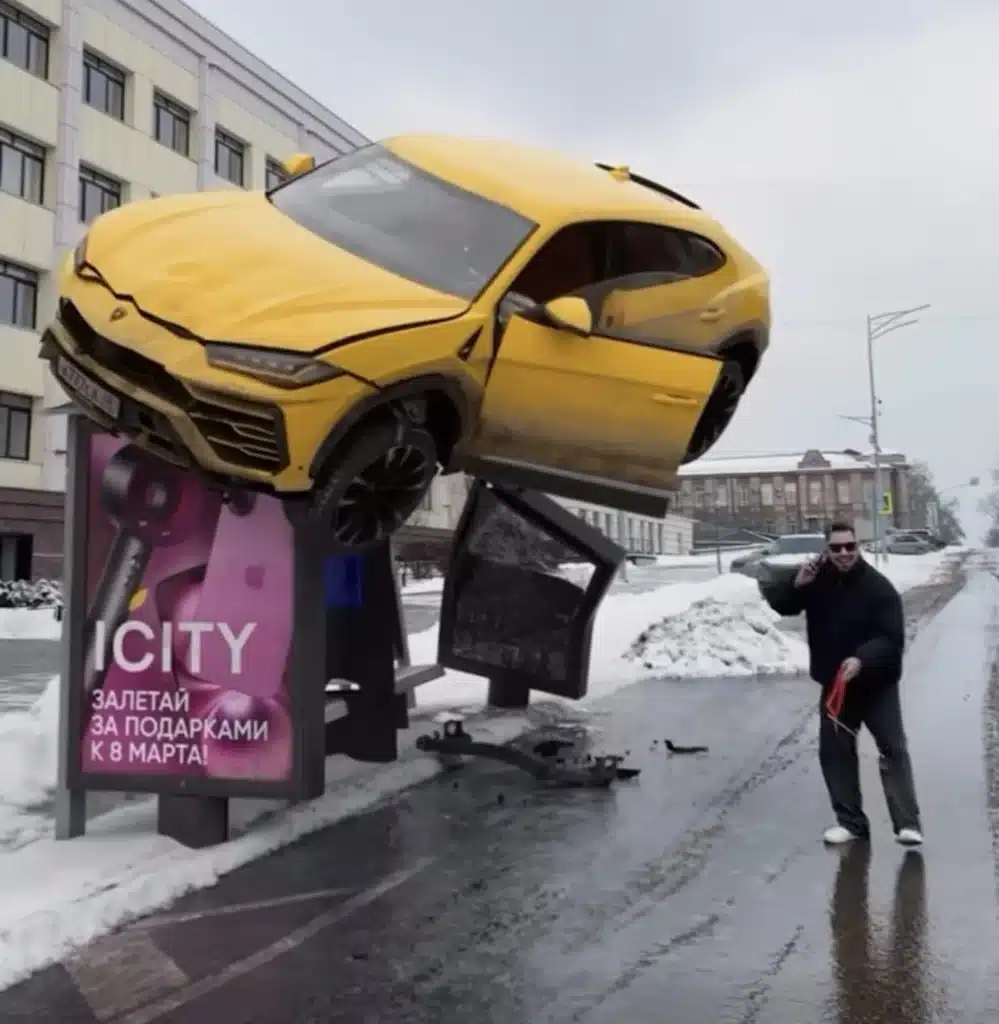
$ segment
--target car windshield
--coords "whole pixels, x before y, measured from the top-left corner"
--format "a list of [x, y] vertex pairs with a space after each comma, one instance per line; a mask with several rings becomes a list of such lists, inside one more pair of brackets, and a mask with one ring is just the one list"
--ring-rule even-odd
[[421, 170], [380, 146], [370, 146], [336, 159], [273, 190], [268, 197], [275, 207], [293, 220], [341, 249], [424, 286], [468, 300], [474, 300], [538, 225], [510, 209]]
[[780, 538], [777, 542], [775, 553], [780, 555], [806, 553], [818, 553], [824, 550], [825, 544], [825, 539], [823, 535], [814, 536], [792, 536]]

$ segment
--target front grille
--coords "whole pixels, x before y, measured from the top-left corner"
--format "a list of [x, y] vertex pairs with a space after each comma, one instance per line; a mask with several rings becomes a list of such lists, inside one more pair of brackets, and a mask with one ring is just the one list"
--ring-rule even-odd
[[189, 453], [167, 417], [155, 410], [140, 404], [128, 398], [124, 403], [121, 421], [115, 426], [124, 433], [167, 461], [184, 468], [188, 468], [193, 464]]
[[189, 399], [186, 389], [160, 364], [127, 348], [116, 344], [96, 332], [80, 313], [71, 301], [63, 299], [60, 304], [60, 318], [64, 326], [82, 352], [100, 365], [109, 369], [136, 386], [173, 404], [183, 406]]
[[213, 402], [197, 397], [188, 409], [188, 414], [208, 443], [219, 457], [229, 463], [247, 468], [273, 473], [282, 469], [287, 460], [280, 414], [275, 408], [241, 402], [235, 398], [219, 396]]

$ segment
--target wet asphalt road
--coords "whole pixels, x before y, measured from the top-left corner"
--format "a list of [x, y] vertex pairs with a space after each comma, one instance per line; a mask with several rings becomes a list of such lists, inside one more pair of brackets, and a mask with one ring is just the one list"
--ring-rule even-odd
[[[629, 751], [642, 776], [608, 791], [547, 792], [509, 768], [478, 761], [243, 869], [89, 953], [89, 985], [103, 971], [105, 986], [135, 989], [120, 950], [131, 941], [133, 962], [154, 948], [184, 982], [143, 1009], [114, 1018], [124, 1024], [200, 1024], [205, 1020], [259, 1024], [314, 1022], [434, 1024], [612, 1024], [666, 1021], [670, 1024], [977, 1024], [999, 1020], [999, 933], [982, 723], [997, 638], [996, 588], [974, 576], [968, 590], [926, 627], [926, 640], [912, 652], [905, 709], [928, 838], [925, 854], [906, 854], [891, 842], [872, 748], [863, 741], [863, 781], [874, 834], [872, 845], [843, 852], [825, 849], [817, 839], [829, 818], [815, 753], [816, 690], [808, 681], [703, 680], [687, 684], [642, 683], [614, 696], [592, 718], [599, 750]], [[0, 1020], [95, 1021], [80, 992], [80, 967], [51, 968], [0, 996]], [[711, 747], [705, 756], [668, 756], [665, 739]], [[943, 648], [969, 654], [960, 664], [934, 661]], [[991, 628], [973, 621], [986, 602]]]

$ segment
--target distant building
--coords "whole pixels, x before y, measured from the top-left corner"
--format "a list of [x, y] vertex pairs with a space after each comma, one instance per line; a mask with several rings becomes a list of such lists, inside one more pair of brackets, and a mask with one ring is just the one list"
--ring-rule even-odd
[[586, 503], [557, 498], [561, 504], [627, 550], [631, 554], [659, 555], [670, 554], [689, 554], [693, 547], [695, 525], [692, 519], [670, 513], [661, 519], [640, 516]]
[[[822, 451], [814, 449], [803, 452], [738, 456], [702, 459], [682, 469], [677, 511], [696, 520], [695, 540], [703, 541], [744, 531], [773, 535], [822, 530], [832, 519], [845, 518], [854, 522], [861, 540], [873, 538], [874, 468], [872, 455], [847, 451]], [[901, 528], [910, 527], [909, 462], [901, 453], [882, 453], [882, 489], [887, 493], [890, 512], [884, 515], [885, 526]]]

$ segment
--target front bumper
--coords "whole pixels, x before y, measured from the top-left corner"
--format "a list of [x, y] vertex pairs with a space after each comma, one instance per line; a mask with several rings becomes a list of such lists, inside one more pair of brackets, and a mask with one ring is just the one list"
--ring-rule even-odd
[[[288, 473], [289, 453], [283, 413], [277, 406], [194, 385], [171, 375], [164, 366], [97, 333], [69, 300], [63, 299], [56, 319], [43, 335], [40, 357], [49, 362], [60, 385], [88, 417], [104, 429], [128, 437], [144, 449], [182, 468], [198, 469], [227, 483], [235, 482], [277, 491], [307, 490], [311, 483], [307, 475]], [[80, 383], [82, 374], [116, 399], [110, 401]]]

